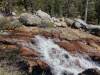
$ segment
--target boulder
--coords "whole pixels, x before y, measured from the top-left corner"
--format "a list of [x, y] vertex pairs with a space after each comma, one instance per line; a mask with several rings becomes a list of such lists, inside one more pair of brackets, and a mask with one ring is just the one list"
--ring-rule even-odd
[[85, 29], [87, 29], [87, 25], [89, 24], [85, 23], [82, 19], [75, 19], [73, 25], [72, 23], [72, 27], [80, 29], [80, 28]]
[[51, 23], [51, 19], [50, 15], [49, 15], [46, 13], [40, 10], [39, 9], [36, 13], [36, 14], [33, 15], [28, 13], [22, 13], [20, 16], [19, 20], [23, 25], [30, 26], [34, 26], [47, 27], [53, 27], [54, 25], [52, 21]]
[[92, 69], [87, 69], [81, 73], [77, 75], [100, 75], [100, 70], [96, 68], [90, 68]]
[[38, 16], [27, 13], [22, 13], [20, 16], [19, 21], [25, 25], [28, 26], [35, 26], [41, 24], [41, 20]]
[[36, 13], [36, 15], [40, 17], [42, 20], [51, 21], [51, 16], [48, 14], [40, 10], [39, 9]]
[[35, 15], [37, 15], [41, 20], [40, 28], [41, 27], [53, 27], [54, 25], [54, 24], [51, 19], [51, 16], [48, 14], [40, 10], [38, 10]]
[[88, 25], [86, 22], [81, 19], [75, 19], [76, 22], [78, 22], [83, 25], [86, 26]]

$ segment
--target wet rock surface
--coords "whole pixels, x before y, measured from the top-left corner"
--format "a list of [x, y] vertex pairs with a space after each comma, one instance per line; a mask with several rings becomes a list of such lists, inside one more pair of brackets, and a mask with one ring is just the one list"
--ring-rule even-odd
[[[39, 10], [34, 13], [35, 14], [27, 13], [23, 13], [18, 17], [15, 16], [5, 17], [1, 15], [0, 16], [0, 29], [4, 29], [1, 31], [0, 32], [0, 65], [1, 69], [3, 67], [8, 68], [8, 70], [16, 71], [16, 70], [25, 72], [26, 73], [22, 75], [67, 75], [77, 75], [79, 72], [79, 75], [100, 75], [100, 70], [94, 67], [100, 67], [99, 63], [100, 65], [100, 37], [95, 36], [91, 35], [92, 34], [100, 36], [100, 27], [98, 26], [88, 26], [83, 20], [79, 19], [75, 21], [74, 19], [64, 18], [65, 17], [60, 18], [52, 17], [48, 14], [40, 10]], [[96, 62], [96, 64], [91, 62]], [[84, 31], [86, 30], [87, 32]]]
[[100, 75], [100, 70], [99, 70], [96, 68], [91, 69], [93, 68], [89, 69], [88, 69], [77, 75]]
[[[39, 29], [39, 31], [36, 31], [35, 29], [32, 31], [33, 30], [29, 31], [18, 31], [20, 32], [16, 31], [7, 31], [11, 34], [7, 35], [0, 35], [0, 51], [1, 51], [0, 53], [2, 53], [2, 52], [6, 54], [6, 53], [16, 50], [18, 51], [16, 55], [20, 56], [22, 60], [27, 62], [24, 64], [28, 65], [28, 71], [29, 73], [33, 71], [34, 70], [33, 68], [34, 66], [36, 71], [37, 69], [37, 67], [43, 71], [44, 71], [49, 67], [47, 63], [43, 61], [40, 60], [41, 56], [41, 55], [36, 49], [34, 45], [34, 37], [37, 35], [42, 35], [46, 37], [46, 38], [50, 38], [54, 40], [56, 44], [57, 44], [62, 48], [63, 48], [67, 51], [73, 54], [77, 53], [81, 53], [89, 55], [93, 60], [100, 61], [100, 41], [96, 36], [95, 39], [93, 35], [93, 37], [94, 39], [86, 37], [84, 38], [79, 38], [78, 36], [78, 39], [74, 38], [76, 39], [69, 40], [69, 38], [65, 38], [65, 36], [61, 36], [62, 32], [60, 31], [54, 30], [56, 31], [42, 31], [42, 29]], [[65, 58], [70, 58], [66, 55], [64, 55]], [[82, 75], [84, 74], [80, 74], [78, 75]], [[23, 61], [21, 60], [22, 61], [17, 61], [19, 62]], [[1, 56], [0, 59], [2, 58]], [[20, 66], [22, 66], [21, 64]], [[34, 47], [31, 47], [32, 46]]]

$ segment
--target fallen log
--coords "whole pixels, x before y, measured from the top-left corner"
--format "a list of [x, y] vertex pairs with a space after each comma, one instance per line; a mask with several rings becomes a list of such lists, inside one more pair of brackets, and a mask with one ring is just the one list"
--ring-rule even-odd
[[88, 24], [87, 29], [89, 32], [90, 33], [97, 36], [100, 36], [100, 26], [96, 25], [89, 25]]
[[90, 29], [99, 29], [100, 31], [100, 26], [98, 25], [88, 25], [87, 28]]

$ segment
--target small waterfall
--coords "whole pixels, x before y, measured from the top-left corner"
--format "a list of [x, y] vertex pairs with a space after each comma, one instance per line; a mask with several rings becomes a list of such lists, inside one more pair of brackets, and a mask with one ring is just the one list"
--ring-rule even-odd
[[78, 73], [79, 73], [85, 70], [85, 69], [92, 68], [99, 68], [96, 64], [91, 61], [87, 60], [86, 58], [81, 55], [74, 55], [74, 56], [72, 55], [68, 52], [62, 48], [61, 48], [50, 39], [47, 39], [42, 36], [39, 36], [39, 35], [35, 37], [35, 41], [37, 48], [38, 52], [40, 52], [42, 57], [41, 56], [41, 60], [45, 61], [51, 68], [52, 69], [52, 73], [55, 75], [78, 75]]

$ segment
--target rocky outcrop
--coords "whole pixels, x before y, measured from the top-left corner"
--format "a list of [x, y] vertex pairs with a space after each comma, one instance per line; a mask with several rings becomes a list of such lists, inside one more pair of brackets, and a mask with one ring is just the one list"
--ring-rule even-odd
[[72, 24], [72, 28], [74, 24], [74, 27], [79, 29], [80, 28], [84, 29], [85, 31], [87, 29], [87, 25], [88, 25], [86, 22], [81, 19], [77, 19], [73, 20], [75, 21], [73, 25]]
[[36, 13], [37, 17], [38, 16], [43, 20], [47, 21], [51, 21], [51, 16], [48, 14], [40, 10], [39, 9]]
[[[99, 53], [100, 47], [100, 39], [94, 36], [86, 35], [85, 33], [83, 34], [84, 33], [77, 34], [77, 32], [74, 32], [76, 31], [68, 28], [63, 29], [65, 28], [58, 28], [50, 29], [34, 27], [30, 28], [32, 27], [24, 27], [26, 26], [22, 27], [21, 29], [12, 31], [7, 31], [5, 32], [10, 34], [8, 34], [0, 35], [0, 47], [1, 45], [0, 50], [1, 48], [3, 52], [6, 51], [6, 53], [10, 51], [11, 50], [16, 50], [18, 51], [16, 55], [20, 56], [28, 65], [29, 66], [28, 68], [29, 70], [27, 71], [32, 72], [33, 68], [31, 67], [40, 67], [42, 69], [46, 69], [48, 68], [48, 64], [45, 62], [40, 60], [41, 56], [42, 57], [40, 53], [39, 53], [37, 49], [36, 51], [36, 46], [34, 44], [34, 36], [37, 35], [41, 35], [47, 37], [45, 38], [50, 38], [54, 40], [54, 42], [60, 46], [62, 48], [63, 48], [73, 54], [78, 53], [86, 54], [90, 56], [94, 60], [100, 61], [100, 51]], [[69, 35], [70, 33], [70, 37]], [[77, 36], [77, 40], [76, 38]], [[85, 36], [87, 37], [84, 37]]]
[[20, 22], [24, 24], [22, 25], [30, 26], [34, 26], [47, 27], [53, 27], [54, 25], [51, 21], [51, 16], [44, 12], [40, 10], [37, 11], [37, 12], [32, 15], [33, 14], [27, 13], [22, 13], [19, 18]]
[[[47, 37], [51, 36], [53, 38], [58, 38], [64, 40], [64, 39], [71, 40], [75, 40], [83, 38], [90, 38], [99, 39], [99, 37], [94, 36], [88, 33], [75, 29], [73, 29], [69, 27], [63, 28], [58, 28], [60, 27], [56, 28], [58, 27], [54, 28], [42, 28], [44, 29], [40, 28], [41, 34], [42, 35], [43, 33], [44, 36], [47, 35], [46, 37], [49, 36]], [[58, 37], [56, 37], [57, 34]]]
[[26, 47], [22, 47], [21, 46], [20, 51], [21, 56], [31, 57], [35, 57], [34, 58], [39, 56], [39, 54], [40, 53], [36, 52], [37, 51]]
[[41, 24], [37, 26], [44, 27], [54, 27], [54, 23], [53, 23], [50, 15], [45, 12], [41, 11], [42, 10], [38, 10], [35, 14], [36, 15], [41, 19]]
[[[73, 55], [77, 53], [85, 54], [91, 57], [93, 60], [98, 61], [100, 62], [100, 38], [92, 35], [88, 33], [81, 31], [80, 31], [76, 29], [71, 29], [72, 26], [74, 22], [74, 20], [61, 18], [54, 18], [56, 17], [51, 18], [51, 16], [44, 12], [40, 10], [37, 11], [37, 12], [33, 14], [34, 15], [28, 13], [24, 13], [20, 15], [19, 19], [15, 18], [16, 19], [12, 18], [9, 20], [10, 22], [5, 23], [6, 21], [5, 17], [3, 16], [0, 17], [0, 25], [6, 25], [6, 23], [9, 27], [9, 23], [13, 30], [5, 30], [5, 32], [1, 32], [0, 35], [0, 59], [3, 60], [4, 60], [5, 56], [7, 58], [9, 53], [10, 53], [10, 55], [9, 59], [13, 59], [12, 58], [13, 51], [15, 55], [13, 55], [18, 57], [14, 60], [19, 60], [14, 64], [21, 62], [21, 61], [25, 61], [28, 69], [28, 73], [32, 73], [34, 69], [41, 69], [47, 71], [46, 69], [50, 68], [48, 64], [44, 61], [43, 61], [40, 59], [44, 56], [40, 55], [43, 53], [39, 53], [36, 47], [37, 47], [34, 43], [34, 37], [37, 35], [41, 35], [51, 39], [58, 45], [62, 48], [69, 52]], [[99, 75], [99, 73], [97, 69], [88, 69], [78, 75], [87, 75], [92, 73], [94, 75]], [[79, 22], [76, 26], [78, 29], [78, 24], [80, 29], [81, 28], [81, 24]], [[67, 58], [69, 57], [67, 55], [63, 55]], [[33, 27], [33, 26], [37, 26], [38, 27]], [[67, 26], [72, 25], [69, 27]], [[9, 28], [8, 26], [7, 28]], [[66, 74], [65, 72], [64, 74]]]
[[27, 13], [23, 13], [20, 15], [20, 19], [19, 17], [20, 22], [27, 26], [35, 26], [41, 24], [41, 20], [38, 16]]
[[60, 42], [56, 42], [59, 46], [63, 48], [72, 53], [81, 53], [89, 55], [89, 56], [95, 60], [98, 60], [99, 62], [100, 58], [100, 54], [99, 49], [100, 51], [100, 45], [98, 44], [100, 41], [99, 40], [87, 39], [82, 39], [78, 40], [70, 40], [72, 41], [68, 40]]
[[52, 17], [48, 14], [40, 10], [37, 11], [37, 12], [32, 15], [33, 14], [27, 13], [23, 13], [21, 14], [19, 19], [21, 23], [22, 23], [27, 26], [34, 26], [47, 27], [66, 27], [67, 26], [65, 21], [63, 20], [64, 18], [63, 19], [59, 19], [54, 17]]
[[[34, 37], [34, 35], [36, 35], [36, 33], [34, 34], [35, 33], [29, 32], [26, 33], [22, 32], [15, 31], [13, 32], [14, 31], [9, 31], [10, 34], [8, 35], [4, 35], [0, 36], [0, 53], [2, 53], [3, 51], [4, 55], [2, 55], [1, 54], [0, 59], [7, 53], [8, 54], [10, 52], [14, 51], [16, 56], [20, 56], [22, 60], [21, 60], [18, 58], [17, 61], [19, 59], [19, 60], [17, 63], [22, 61], [23, 60], [27, 62], [26, 63], [29, 67], [28, 68], [28, 72], [32, 72], [33, 68], [34, 67], [38, 66], [39, 67], [42, 69], [46, 69], [48, 66], [45, 62], [40, 60], [41, 54], [34, 49], [30, 47], [32, 46], [30, 44], [34, 43], [31, 41]], [[21, 64], [20, 66], [22, 66]], [[5, 58], [6, 60], [6, 57]]]

